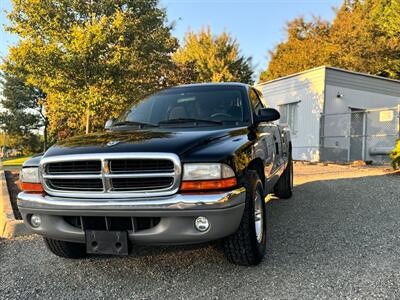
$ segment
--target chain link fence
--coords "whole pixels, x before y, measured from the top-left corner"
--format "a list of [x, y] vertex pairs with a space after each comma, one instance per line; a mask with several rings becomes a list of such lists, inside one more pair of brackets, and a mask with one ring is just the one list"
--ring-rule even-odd
[[391, 150], [395, 147], [396, 141], [400, 136], [400, 104], [398, 107], [381, 109], [351, 109], [349, 113], [326, 114], [321, 114], [320, 147], [320, 159], [323, 161], [333, 161], [344, 162], [360, 160], [367, 161], [371, 161], [375, 163], [384, 163], [390, 161], [389, 154]]

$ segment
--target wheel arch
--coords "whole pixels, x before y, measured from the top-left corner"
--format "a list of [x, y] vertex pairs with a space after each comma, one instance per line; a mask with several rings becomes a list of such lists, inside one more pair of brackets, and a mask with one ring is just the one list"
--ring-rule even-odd
[[264, 170], [264, 166], [263, 162], [261, 158], [254, 158], [249, 164], [247, 168], [247, 170], [253, 170], [257, 172], [261, 181], [263, 186], [264, 192], [265, 194], [265, 179], [266, 181]]

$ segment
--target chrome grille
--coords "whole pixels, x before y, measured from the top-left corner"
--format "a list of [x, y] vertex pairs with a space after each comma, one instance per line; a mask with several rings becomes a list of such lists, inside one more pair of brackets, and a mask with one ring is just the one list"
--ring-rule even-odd
[[53, 189], [62, 190], [73, 190], [86, 191], [84, 190], [91, 191], [103, 191], [103, 184], [101, 179], [49, 179], [47, 182], [49, 186]]
[[111, 153], [109, 154], [93, 154], [71, 155], [48, 157], [43, 158], [41, 162], [41, 174], [44, 187], [47, 193], [56, 196], [66, 196], [75, 197], [105, 199], [109, 198], [159, 196], [169, 195], [177, 192], [179, 187], [180, 182], [181, 168], [179, 159], [177, 155], [168, 153]]
[[56, 162], [46, 165], [46, 173], [49, 174], [101, 174], [101, 160], [96, 161], [92, 161], [78, 161]]
[[135, 159], [121, 159], [115, 160], [110, 161], [110, 173], [137, 173], [160, 172], [174, 172], [174, 165], [172, 161], [163, 159], [143, 159], [139, 160]]
[[162, 189], [166, 188], [172, 185], [173, 181], [173, 177], [156, 177], [152, 178], [111, 178], [111, 184], [113, 191], [139, 190], [143, 190]]

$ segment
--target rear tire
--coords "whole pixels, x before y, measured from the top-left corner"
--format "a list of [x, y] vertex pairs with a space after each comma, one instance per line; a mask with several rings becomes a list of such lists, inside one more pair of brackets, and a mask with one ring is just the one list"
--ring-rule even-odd
[[285, 170], [284, 171], [276, 184], [274, 188], [274, 194], [278, 197], [282, 199], [287, 199], [291, 197], [293, 193], [293, 162], [291, 154], [289, 156], [289, 160]]
[[76, 259], [79, 258], [83, 258], [87, 256], [85, 244], [62, 241], [49, 238], [44, 238], [44, 241], [48, 249], [54, 254], [60, 257], [67, 258], [72, 258]]
[[225, 255], [229, 261], [235, 264], [247, 266], [260, 264], [265, 254], [266, 246], [266, 214], [264, 196], [263, 185], [256, 171], [249, 170], [244, 185], [246, 189], [246, 197], [245, 206], [241, 222], [239, 228], [236, 233], [226, 238], [223, 242], [223, 246]]

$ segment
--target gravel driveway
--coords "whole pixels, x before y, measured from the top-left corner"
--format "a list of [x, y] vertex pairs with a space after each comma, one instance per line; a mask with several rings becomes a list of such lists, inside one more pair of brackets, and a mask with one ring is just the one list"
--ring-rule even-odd
[[66, 260], [58, 258], [47, 251], [39, 237], [32, 236], [9, 241], [0, 241], [0, 299], [65, 298], [143, 298], [147, 299], [168, 298], [173, 299], [202, 298], [229, 299], [244, 298], [292, 299], [351, 298], [400, 298], [400, 175], [387, 175], [379, 169], [361, 169], [346, 167], [304, 166], [296, 163], [297, 182], [293, 199], [287, 200], [273, 200], [268, 203], [269, 244], [266, 258], [260, 266], [248, 268], [235, 266], [228, 263], [220, 252], [210, 245], [199, 248], [183, 247], [158, 248], [140, 247], [128, 258], [106, 257], [94, 257], [84, 260]]

